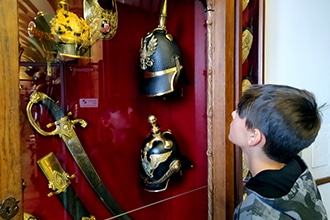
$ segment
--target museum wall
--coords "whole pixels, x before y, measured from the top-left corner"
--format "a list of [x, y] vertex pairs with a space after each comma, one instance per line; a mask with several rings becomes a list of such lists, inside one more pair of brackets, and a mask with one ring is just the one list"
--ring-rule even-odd
[[[265, 6], [265, 83], [285, 84], [309, 90], [314, 93], [319, 104], [327, 103], [328, 107], [322, 108], [323, 116], [323, 120], [320, 132], [314, 144], [309, 148], [302, 152], [302, 156], [307, 163], [315, 179], [320, 179], [330, 177], [330, 159], [329, 155], [330, 149], [330, 110], [329, 105], [330, 101], [330, 89], [329, 85], [330, 77], [329, 71], [330, 67], [330, 43], [329, 39], [330, 31], [330, 2], [326, 0], [315, 1], [303, 0], [293, 0], [289, 1], [281, 0], [267, 0]], [[330, 213], [329, 182], [319, 186], [328, 211]]]

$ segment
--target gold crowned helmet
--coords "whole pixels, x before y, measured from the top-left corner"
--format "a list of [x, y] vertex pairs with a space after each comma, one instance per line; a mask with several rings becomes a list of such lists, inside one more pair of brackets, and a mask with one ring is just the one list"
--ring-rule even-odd
[[58, 7], [55, 14], [46, 14], [39, 12], [36, 18], [29, 23], [28, 28], [28, 32], [29, 36], [38, 39], [38, 43], [40, 43], [43, 50], [50, 53], [55, 54], [61, 59], [66, 57], [73, 58], [90, 58], [90, 47], [93, 43], [91, 39], [91, 30], [89, 26], [84, 19], [80, 18], [74, 13], [69, 11], [69, 5], [67, 0], [59, 0], [58, 3]]
[[69, 11], [69, 5], [67, 0], [58, 0], [58, 8], [54, 18], [50, 20], [51, 28], [51, 32], [57, 45], [58, 52], [60, 56], [64, 56], [76, 58], [90, 57], [90, 47], [92, 44], [91, 36], [92, 36], [91, 30], [88, 24], [83, 18], [79, 18], [75, 13]]
[[193, 167], [190, 161], [180, 153], [179, 147], [177, 143], [170, 130], [165, 131], [161, 133], [160, 127], [157, 123], [157, 119], [154, 115], [150, 115], [148, 120], [151, 125], [151, 132], [143, 142], [141, 150], [141, 168], [140, 175], [143, 181], [144, 189], [151, 192], [158, 192], [166, 190], [170, 179], [175, 173], [179, 173], [183, 168]]
[[161, 12], [158, 27], [148, 33], [145, 37], [141, 39], [140, 58], [140, 67], [143, 72], [141, 79], [141, 93], [147, 96], [161, 96], [173, 92], [180, 85], [185, 83], [186, 79], [183, 73], [182, 57], [180, 49], [176, 41], [173, 37], [167, 30], [165, 26], [167, 15], [167, 0], [165, 0]]

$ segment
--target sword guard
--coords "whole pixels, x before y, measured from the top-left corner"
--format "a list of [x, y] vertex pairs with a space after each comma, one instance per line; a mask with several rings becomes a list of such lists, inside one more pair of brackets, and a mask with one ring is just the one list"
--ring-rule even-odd
[[79, 123], [81, 127], [85, 128], [87, 126], [87, 122], [83, 119], [75, 119], [70, 121], [74, 124], [75, 124]]
[[[73, 115], [72, 114], [72, 112], [69, 112], [67, 116], [64, 117], [59, 120], [52, 123], [47, 124], [46, 127], [49, 128], [51, 127], [60, 125], [62, 122], [67, 121], [65, 120], [72, 121], [70, 122], [74, 125], [78, 123], [79, 123], [81, 127], [85, 128], [87, 126], [87, 122], [83, 119], [79, 119], [69, 120], [69, 116]], [[53, 131], [57, 134], [61, 134], [61, 132], [56, 132], [56, 129]]]
[[[30, 96], [30, 99], [26, 107], [27, 116], [30, 123], [36, 130], [39, 133], [45, 136], [49, 136], [56, 135], [57, 133], [56, 129], [53, 131], [49, 132], [42, 129], [41, 129], [34, 119], [32, 115], [32, 109], [33, 105], [38, 103], [39, 102], [44, 102], [44, 100], [49, 100], [49, 101], [54, 103], [55, 106], [55, 102], [45, 94], [41, 92], [34, 90]], [[46, 126], [51, 128], [51, 124], [50, 124]]]

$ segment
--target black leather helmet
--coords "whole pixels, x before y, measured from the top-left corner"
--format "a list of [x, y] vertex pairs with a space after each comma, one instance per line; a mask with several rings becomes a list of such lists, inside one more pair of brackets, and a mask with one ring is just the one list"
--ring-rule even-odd
[[141, 86], [141, 92], [147, 96], [161, 96], [173, 92], [178, 84], [180, 76], [183, 71], [182, 58], [181, 51], [176, 41], [173, 37], [167, 30], [165, 26], [167, 14], [167, 0], [165, 0], [161, 12], [158, 27], [148, 33], [145, 37], [141, 39], [140, 58], [140, 67], [143, 72]]
[[189, 166], [192, 167], [190, 161], [181, 154], [177, 143], [170, 130], [165, 131], [161, 133], [160, 127], [157, 123], [157, 119], [154, 115], [150, 115], [148, 120], [151, 125], [151, 132], [143, 142], [141, 150], [141, 170], [140, 174], [143, 181], [145, 190], [152, 192], [156, 192], [163, 191], [167, 189], [168, 183], [172, 175], [181, 171], [183, 167]]

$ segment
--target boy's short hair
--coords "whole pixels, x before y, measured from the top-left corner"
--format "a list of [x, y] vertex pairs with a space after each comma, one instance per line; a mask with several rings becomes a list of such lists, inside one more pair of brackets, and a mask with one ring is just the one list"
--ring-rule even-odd
[[249, 89], [245, 91], [238, 104], [237, 111], [240, 118], [246, 118], [246, 127], [249, 129], [257, 128], [265, 135], [266, 141], [264, 148], [266, 155], [272, 159], [279, 162], [286, 162], [313, 143], [317, 135], [321, 125], [321, 117], [319, 109], [315, 100], [315, 96], [309, 91], [299, 89], [288, 86], [280, 85], [267, 84], [265, 85], [252, 85]]

